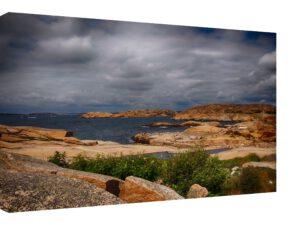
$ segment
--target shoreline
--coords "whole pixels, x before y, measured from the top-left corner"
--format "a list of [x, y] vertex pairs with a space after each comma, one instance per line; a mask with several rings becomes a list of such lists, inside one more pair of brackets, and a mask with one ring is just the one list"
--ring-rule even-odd
[[[162, 146], [147, 144], [141, 144], [137, 143], [131, 144], [122, 144], [110, 141], [92, 140], [81, 140], [71, 137], [63, 137], [64, 135], [68, 136], [69, 135], [68, 131], [33, 127], [1, 126], [0, 127], [0, 133], [2, 132], [0, 139], [0, 148], [7, 152], [16, 153], [31, 156], [40, 159], [46, 160], [56, 152], [54, 151], [62, 152], [66, 152], [67, 157], [70, 159], [80, 154], [89, 157], [95, 157], [99, 154], [110, 156], [144, 154], [150, 154], [167, 152], [173, 154], [184, 151], [186, 151], [191, 148], [186, 147], [182, 148], [173, 146]], [[269, 147], [265, 148], [253, 146], [246, 147], [239, 147], [213, 154], [212, 155], [227, 159], [239, 156], [244, 156], [251, 153], [256, 153], [262, 156], [272, 154], [276, 154], [276, 147]], [[13, 141], [9, 141], [4, 133], [4, 127], [11, 132], [16, 132], [17, 129], [22, 129], [23, 134], [35, 136], [25, 140], [19, 139], [21, 140], [10, 139]], [[202, 148], [207, 151], [222, 149], [211, 146], [210, 147]], [[36, 134], [41, 131], [48, 135], [46, 140], [42, 133]], [[23, 130], [27, 129], [27, 133]]]

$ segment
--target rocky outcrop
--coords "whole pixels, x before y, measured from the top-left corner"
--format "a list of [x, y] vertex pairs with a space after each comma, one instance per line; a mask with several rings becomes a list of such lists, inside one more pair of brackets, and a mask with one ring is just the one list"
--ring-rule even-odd
[[133, 203], [138, 202], [161, 201], [168, 200], [183, 199], [183, 197], [179, 195], [173, 190], [172, 189], [165, 186], [142, 179], [137, 177], [130, 176], [125, 179], [125, 181], [123, 185], [122, 185], [119, 197], [125, 201], [128, 202]]
[[80, 180], [46, 174], [35, 174], [23, 172], [8, 171], [6, 170], [0, 169], [0, 209], [10, 212], [14, 212], [38, 210], [81, 207], [103, 205], [119, 204], [123, 202], [119, 198], [108, 192], [93, 185]]
[[117, 196], [119, 195], [120, 189], [121, 184], [122, 186], [123, 181], [119, 179], [112, 177], [100, 174], [96, 174], [82, 171], [73, 170], [65, 168], [62, 168], [56, 165], [46, 161], [33, 158], [28, 156], [0, 151], [0, 164], [6, 168], [12, 170], [20, 172], [35, 173], [51, 174], [64, 177], [75, 178], [87, 182], [105, 190]]
[[[172, 132], [144, 133], [136, 134], [133, 138], [136, 142], [145, 144], [156, 145], [162, 145], [180, 147], [190, 147], [199, 146], [205, 148], [233, 148], [249, 146], [271, 147], [275, 145], [276, 141], [276, 116], [266, 116], [263, 118], [257, 119], [250, 121], [243, 122], [232, 125], [228, 125], [225, 127], [214, 126], [203, 124], [199, 126], [195, 126], [188, 128], [182, 132]], [[211, 125], [217, 125], [216, 123]]]
[[228, 134], [232, 136], [242, 136], [248, 139], [253, 139], [257, 141], [266, 142], [275, 142], [276, 140], [276, 117], [274, 116], [270, 116], [259, 120], [243, 122], [229, 127], [226, 132], [226, 134]]
[[82, 114], [81, 117], [86, 118], [109, 118], [113, 116], [115, 114], [108, 112], [87, 112], [89, 113]]
[[176, 120], [205, 120], [228, 121], [247, 121], [255, 119], [259, 117], [264, 117], [265, 115], [274, 114], [276, 113], [276, 107], [271, 105], [263, 104], [211, 104], [209, 105], [197, 106], [176, 114], [174, 118]]
[[136, 202], [159, 201], [177, 199], [183, 199], [175, 191], [165, 186], [139, 178], [130, 176], [124, 181], [110, 176], [68, 169], [59, 167], [55, 164], [23, 155], [11, 153], [1, 150], [0, 151], [0, 208], [11, 212], [72, 207], [79, 207], [97, 205], [115, 204]]
[[73, 136], [73, 132], [57, 129], [49, 129], [36, 127], [24, 126], [12, 126], [0, 125], [0, 141], [2, 141], [12, 143], [27, 141], [33, 140], [46, 141], [62, 141], [68, 143], [79, 145], [85, 145], [89, 146], [93, 145], [97, 145], [97, 141], [82, 141], [74, 137], [71, 136]]
[[206, 125], [204, 126], [197, 126], [189, 128], [184, 131], [184, 133], [188, 134], [199, 135], [204, 136], [210, 134], [217, 134], [224, 131], [224, 128], [221, 128], [213, 126]]
[[201, 136], [193, 135], [186, 134], [182, 132], [158, 132], [156, 133], [142, 133], [136, 134], [133, 138], [134, 141], [138, 143], [154, 145], [159, 146], [172, 146], [181, 148], [192, 147], [198, 146], [201, 145]]
[[145, 125], [145, 126], [154, 127], [188, 127], [199, 126], [203, 126], [205, 125], [218, 127], [222, 125], [219, 122], [215, 121], [202, 122], [198, 121], [188, 121], [186, 122], [181, 123], [177, 124], [173, 124], [168, 122], [157, 122], [150, 124]]
[[142, 133], [136, 134], [133, 138], [134, 141], [138, 143], [153, 145], [158, 146], [171, 146], [179, 148], [201, 147], [206, 148], [233, 148], [243, 146], [249, 146], [254, 145], [254, 141], [248, 140], [244, 137], [238, 136], [233, 137], [233, 136], [226, 135], [222, 133], [217, 133], [219, 134], [206, 132], [201, 133], [173, 132], [156, 132], [154, 133]]
[[198, 198], [207, 197], [208, 195], [208, 190], [204, 187], [203, 187], [198, 184], [193, 184], [190, 188], [187, 195], [187, 198]]
[[176, 112], [172, 110], [166, 109], [138, 109], [134, 110], [130, 110], [123, 112], [116, 113], [100, 112], [89, 112], [81, 115], [82, 117], [87, 118], [121, 118], [140, 117], [164, 117], [168, 116], [172, 117], [175, 116]]
[[[108, 178], [102, 175], [92, 174], [78, 171], [74, 171], [62, 168], [50, 163], [27, 156], [0, 151], [0, 208], [10, 212], [38, 210], [90, 206], [114, 204], [119, 204], [124, 202], [114, 194], [108, 192], [105, 188], [109, 190], [108, 185], [102, 188], [102, 185], [96, 185], [102, 182], [109, 183]], [[111, 180], [119, 180], [115, 178]]]
[[154, 127], [170, 127], [175, 126], [173, 124], [166, 122], [156, 122], [154, 123], [145, 125], [145, 126]]
[[180, 127], [185, 127], [198, 126], [202, 126], [206, 125], [211, 126], [219, 127], [222, 125], [219, 122], [215, 121], [199, 122], [201, 121], [186, 121], [188, 122], [184, 122], [178, 125], [182, 126]]

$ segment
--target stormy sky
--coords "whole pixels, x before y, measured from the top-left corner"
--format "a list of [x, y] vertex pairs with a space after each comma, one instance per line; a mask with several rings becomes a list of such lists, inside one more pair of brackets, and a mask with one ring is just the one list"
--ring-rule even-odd
[[276, 37], [275, 33], [252, 32], [206, 28], [175, 26], [74, 18], [9, 13], [0, 17], [0, 112], [13, 113], [52, 112], [121, 111], [136, 108], [168, 108], [176, 110], [182, 110], [195, 105], [214, 103], [267, 103], [276, 104]]

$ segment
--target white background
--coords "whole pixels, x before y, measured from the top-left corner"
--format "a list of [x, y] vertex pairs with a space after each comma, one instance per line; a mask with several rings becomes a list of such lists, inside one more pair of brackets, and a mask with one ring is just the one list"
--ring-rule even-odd
[[128, 224], [218, 224], [269, 224], [273, 223], [284, 224], [300, 224], [299, 216], [300, 212], [298, 204], [300, 187], [299, 188], [300, 170], [298, 164], [300, 151], [298, 142], [299, 136], [299, 83], [299, 41], [299, 14], [300, 8], [295, 1], [284, 1], [280, 4], [275, 1], [231, 1], [176, 1], [172, 0], [164, 1], [117, 1], [113, 0], [107, 1], [60, 1], [56, 0], [48, 1], [33, 1], [1, 0], [0, 7], [0, 13], [15, 12], [70, 16], [144, 22], [223, 28], [277, 32], [277, 129], [278, 133], [277, 146], [278, 156], [277, 175], [277, 193], [222, 197], [202, 199], [148, 203], [92, 207], [77, 209], [52, 210], [35, 212], [10, 214], [0, 211], [0, 224], [52, 224]]

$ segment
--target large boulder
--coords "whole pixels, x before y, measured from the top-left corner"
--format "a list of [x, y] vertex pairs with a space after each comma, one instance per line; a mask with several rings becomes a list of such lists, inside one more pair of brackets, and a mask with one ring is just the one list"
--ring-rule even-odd
[[144, 179], [132, 176], [130, 176], [126, 178], [124, 183], [121, 187], [121, 191], [119, 197], [123, 200], [127, 202], [133, 203], [138, 202], [161, 201], [168, 200], [183, 199], [183, 197], [178, 194], [173, 190], [172, 189], [162, 185], [145, 180]]
[[207, 197], [208, 195], [208, 190], [204, 187], [203, 187], [198, 184], [193, 184], [190, 188], [187, 195], [187, 198], [198, 198]]
[[53, 174], [59, 176], [73, 178], [87, 182], [105, 190], [117, 196], [118, 196], [120, 191], [120, 187], [123, 181], [117, 178], [100, 174], [98, 174], [62, 168], [52, 163], [42, 160], [33, 158], [29, 156], [4, 152], [0, 150], [0, 163], [8, 169], [21, 172], [34, 173]]
[[17, 154], [9, 153], [0, 150], [0, 208], [9, 212], [38, 210], [62, 208], [92, 206], [98, 205], [117, 204], [124, 203], [117, 196], [119, 192], [120, 180], [112, 177], [61, 168], [51, 163], [30, 157]]
[[114, 195], [102, 189], [81, 180], [73, 179], [49, 174], [37, 173], [31, 173], [6, 170], [0, 168], [0, 209], [10, 212], [14, 212], [38, 210], [79, 207], [118, 204], [122, 203], [124, 202]]

